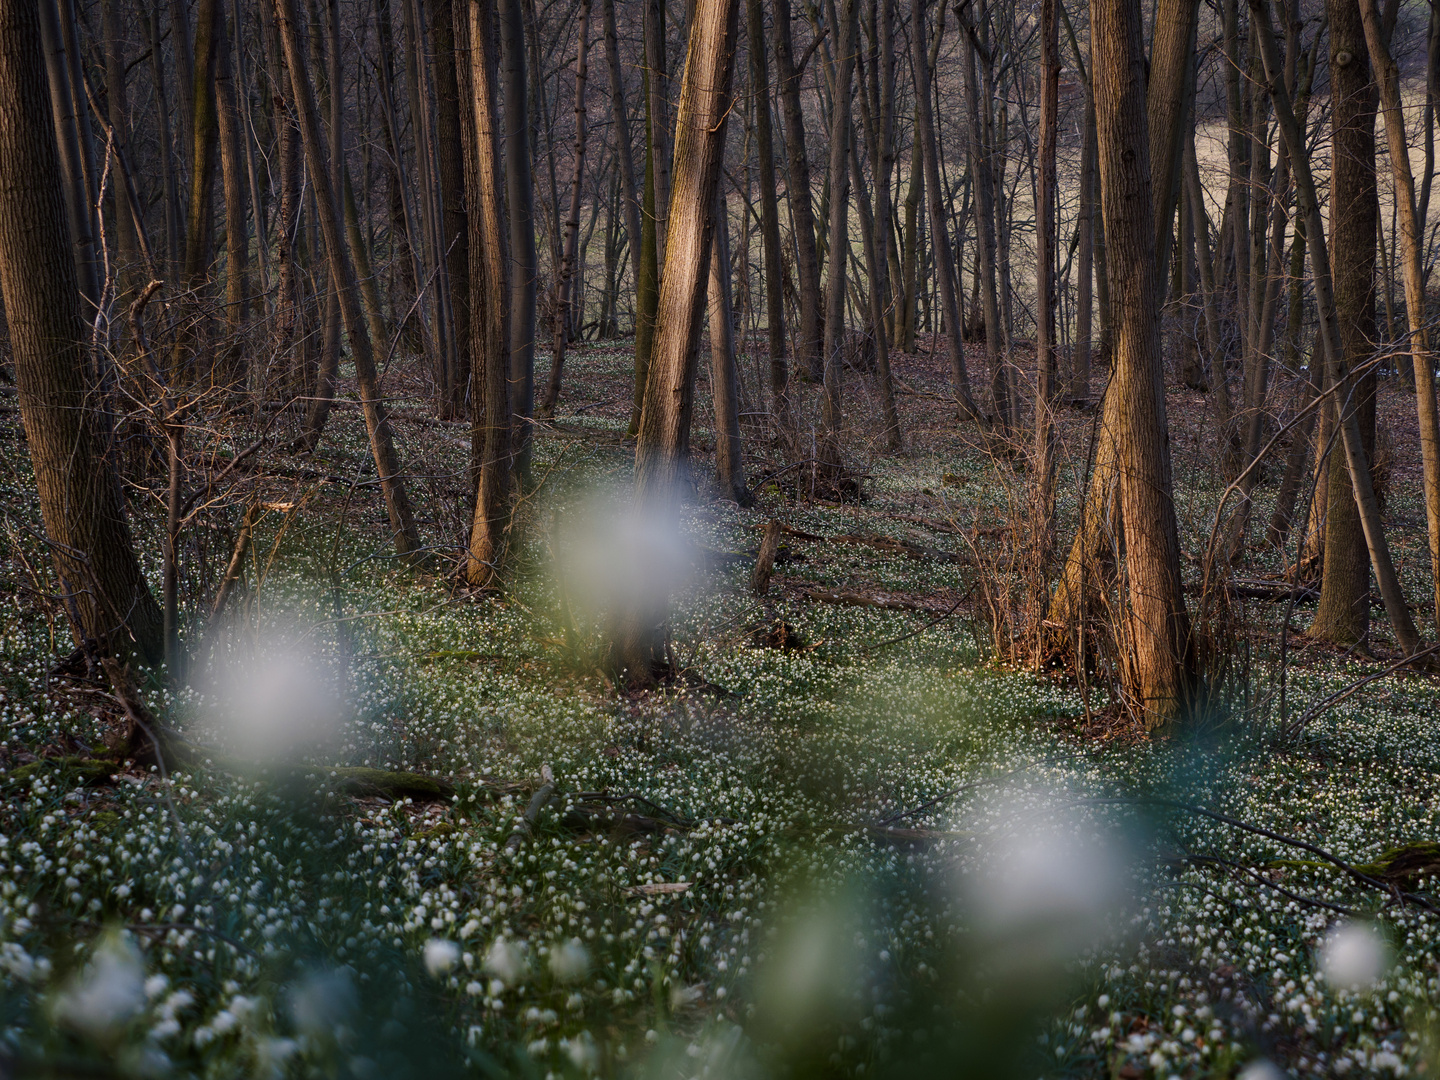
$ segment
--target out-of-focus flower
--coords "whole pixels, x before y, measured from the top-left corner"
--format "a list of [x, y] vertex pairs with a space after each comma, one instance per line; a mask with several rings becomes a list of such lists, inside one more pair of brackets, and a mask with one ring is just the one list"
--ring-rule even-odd
[[133, 942], [119, 933], [107, 933], [101, 940], [89, 963], [55, 1001], [54, 1016], [60, 1024], [97, 1040], [108, 1040], [142, 1011], [147, 1001], [143, 961]]
[[423, 958], [427, 972], [433, 977], [439, 977], [452, 969], [459, 960], [460, 950], [456, 943], [443, 939], [431, 939], [424, 945]]
[[1318, 965], [1322, 974], [1329, 983], [1337, 988], [1354, 990], [1368, 987], [1380, 978], [1388, 964], [1387, 948], [1379, 935], [1370, 925], [1354, 922], [1339, 922], [1327, 932], [1318, 952]]

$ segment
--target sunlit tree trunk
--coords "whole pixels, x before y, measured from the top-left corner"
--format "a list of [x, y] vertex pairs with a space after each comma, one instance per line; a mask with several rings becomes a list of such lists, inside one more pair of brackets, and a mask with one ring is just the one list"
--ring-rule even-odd
[[529, 95], [522, 0], [497, 0], [503, 88], [506, 196], [509, 216], [511, 267], [509, 278], [511, 294], [509, 398], [513, 423], [511, 446], [515, 469], [522, 480], [528, 475], [532, 443], [531, 421], [534, 401], [534, 363], [538, 266], [534, 219], [534, 189], [531, 164]]
[[511, 271], [504, 208], [504, 174], [498, 68], [494, 45], [494, 5], [487, 0], [457, 0], [457, 38], [463, 67], [457, 72], [464, 113], [461, 127], [467, 138], [467, 169], [468, 245], [471, 321], [472, 404], [471, 421], [479, 458], [477, 493], [466, 566], [466, 578], [472, 585], [490, 585], [502, 564], [509, 513], [511, 427], [508, 394], [511, 305], [509, 301], [508, 276]]
[[1110, 391], [1119, 406], [1115, 439], [1126, 544], [1125, 563], [1128, 588], [1126, 688], [1149, 729], [1176, 719], [1191, 697], [1189, 625], [1181, 588], [1179, 540], [1174, 504], [1165, 405], [1158, 306], [1160, 298], [1155, 255], [1155, 213], [1152, 198], [1140, 0], [1092, 0], [1092, 70], [1096, 102], [1098, 158], [1112, 300], [1115, 316], [1115, 354]]

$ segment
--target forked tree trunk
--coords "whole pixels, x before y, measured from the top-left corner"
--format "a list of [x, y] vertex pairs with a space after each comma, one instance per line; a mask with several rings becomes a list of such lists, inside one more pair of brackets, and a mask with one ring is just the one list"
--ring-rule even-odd
[[1360, 0], [1364, 31], [1373, 69], [1377, 72], [1398, 213], [1406, 303], [1422, 455], [1423, 483], [1431, 564], [1432, 584], [1437, 623], [1440, 627], [1440, 418], [1437, 414], [1433, 361], [1428, 341], [1423, 253], [1423, 236], [1416, 206], [1416, 196], [1403, 115], [1398, 70], [1385, 41], [1375, 0]]
[[343, 233], [335, 190], [321, 139], [321, 127], [310, 77], [297, 38], [295, 0], [274, 0], [276, 21], [290, 76], [301, 136], [330, 270], [336, 285], [346, 336], [350, 343], [366, 425], [396, 549], [401, 556], [418, 556], [420, 543], [412, 508], [400, 471], [387, 410], [379, 392], [373, 347], [361, 306], [353, 259]]
[[[690, 41], [678, 106], [667, 247], [668, 268], [661, 286], [651, 371], [647, 381], [636, 454], [636, 499], [642, 511], [669, 517], [686, 477], [699, 336], [705, 313], [712, 234], [715, 224], [715, 202], [722, 166], [738, 25], [739, 0], [697, 0], [690, 28]], [[626, 617], [618, 635], [614, 659], [617, 671], [633, 683], [653, 682], [665, 655], [665, 600], [657, 600], [658, 607], [641, 604]]]
[[13, 356], [19, 404], [45, 528], [64, 603], [77, 642], [88, 651], [134, 652], [148, 662], [159, 662], [163, 651], [162, 615], [145, 582], [125, 519], [119, 483], [86, 381], [88, 331], [84, 320], [64, 202], [64, 186], [48, 95], [37, 0], [8, 0], [0, 5], [0, 161], [4, 161], [5, 181], [0, 187], [0, 286]]
[[1091, 0], [1091, 16], [1098, 155], [1112, 301], [1116, 318], [1115, 354], [1111, 390], [1119, 411], [1115, 436], [1120, 494], [1125, 526], [1128, 595], [1126, 688], [1149, 729], [1175, 720], [1192, 696], [1189, 624], [1181, 589], [1180, 558], [1166, 422], [1159, 320], [1155, 316], [1160, 298], [1155, 255], [1155, 230], [1146, 113], [1144, 58], [1140, 0]]
[[473, 585], [490, 585], [502, 566], [509, 513], [510, 469], [510, 410], [508, 398], [510, 315], [508, 277], [511, 267], [504, 210], [504, 172], [497, 63], [494, 46], [494, 6], [486, 0], [457, 0], [456, 23], [461, 65], [457, 72], [463, 107], [462, 131], [466, 136], [467, 195], [469, 239], [468, 246], [471, 320], [472, 404], [471, 421], [479, 459], [477, 493], [466, 567], [466, 579]]

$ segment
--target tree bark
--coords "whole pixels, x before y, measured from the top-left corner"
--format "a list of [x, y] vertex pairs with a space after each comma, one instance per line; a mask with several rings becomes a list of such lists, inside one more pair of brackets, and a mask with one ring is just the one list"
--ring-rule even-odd
[[[661, 285], [651, 372], [647, 381], [636, 455], [636, 499], [643, 512], [669, 518], [686, 482], [698, 341], [704, 317], [717, 192], [722, 167], [738, 26], [739, 0], [697, 0], [690, 26], [690, 41], [677, 112], [672, 194], [667, 243], [668, 268]], [[626, 617], [616, 644], [615, 666], [630, 682], [652, 683], [664, 659], [664, 600], [657, 600], [658, 608], [641, 604]]]
[[[849, 250], [848, 216], [850, 188], [849, 151], [855, 47], [855, 0], [840, 0], [838, 17], [829, 130], [830, 155], [828, 175], [829, 199], [829, 247], [825, 303], [822, 414], [823, 436], [817, 452], [817, 472], [831, 482], [838, 481], [843, 472], [840, 438], [842, 423], [841, 385], [844, 365], [846, 274]], [[828, 8], [833, 14], [837, 5], [832, 2]]]
[[509, 399], [512, 412], [511, 448], [515, 470], [522, 480], [528, 476], [532, 442], [530, 426], [534, 403], [534, 361], [538, 264], [535, 239], [533, 182], [531, 164], [529, 95], [523, 12], [520, 0], [498, 0], [504, 109], [506, 191], [509, 216], [511, 267], [509, 278], [511, 294]]
[[539, 407], [539, 415], [552, 416], [559, 396], [566, 348], [571, 332], [569, 319], [572, 291], [577, 272], [581, 201], [587, 138], [585, 95], [588, 73], [588, 58], [591, 0], [581, 0], [579, 19], [579, 39], [575, 73], [575, 147], [569, 208], [564, 224], [564, 240], [553, 329], [552, 364], [546, 390]]
[[467, 393], [478, 404], [481, 394], [479, 387], [471, 386], [471, 303], [469, 282], [468, 227], [460, 112], [465, 105], [460, 99], [456, 64], [469, 59], [456, 56], [455, 19], [454, 5], [464, 6], [465, 0], [430, 0], [431, 36], [435, 59], [434, 67], [437, 158], [442, 252], [445, 260], [450, 316], [454, 345], [448, 412], [457, 417], [465, 414]]
[[8, 0], [0, 5], [0, 161], [5, 161], [5, 182], [0, 185], [0, 286], [13, 356], [19, 402], [43, 520], [64, 603], [77, 642], [88, 651], [134, 652], [151, 664], [159, 661], [163, 651], [162, 615], [145, 582], [125, 519], [119, 483], [87, 381], [87, 337], [63, 196], [65, 191], [48, 93], [37, 0]]
[[1044, 555], [1043, 564], [1049, 563], [1050, 536], [1054, 528], [1056, 468], [1054, 414], [1057, 387], [1056, 326], [1056, 236], [1058, 101], [1060, 71], [1057, 0], [1042, 0], [1040, 16], [1040, 122], [1036, 230], [1037, 325], [1036, 330], [1037, 370], [1035, 468], [1040, 526], [1036, 539]]
[[502, 566], [509, 513], [511, 413], [508, 392], [511, 306], [509, 302], [508, 275], [511, 271], [504, 208], [504, 174], [498, 68], [494, 44], [494, 5], [486, 0], [459, 0], [456, 24], [461, 52], [460, 83], [465, 111], [462, 130], [468, 138], [467, 167], [468, 245], [471, 321], [472, 394], [483, 394], [483, 410], [478, 399], [472, 403], [471, 420], [479, 457], [477, 494], [466, 567], [466, 579], [473, 585], [490, 585]]
[[753, 502], [745, 479], [740, 422], [740, 393], [735, 343], [727, 212], [723, 190], [717, 185], [715, 220], [713, 231], [708, 290], [712, 392], [714, 411], [716, 481], [721, 497], [732, 499], [743, 506]]
[[601, 0], [606, 58], [608, 68], [615, 141], [621, 179], [624, 221], [631, 257], [633, 278], [637, 288], [641, 272], [640, 258], [641, 242], [639, 187], [635, 173], [625, 98], [624, 78], [619, 53], [619, 45], [615, 14], [615, 0]]
[[1128, 591], [1126, 688], [1149, 729], [1173, 721], [1190, 702], [1192, 676], [1189, 625], [1181, 588], [1179, 547], [1165, 410], [1158, 304], [1159, 296], [1146, 109], [1141, 0], [1091, 0], [1091, 16], [1098, 155], [1111, 296], [1116, 318], [1114, 372], [1110, 389], [1119, 409], [1115, 437], [1125, 530]]

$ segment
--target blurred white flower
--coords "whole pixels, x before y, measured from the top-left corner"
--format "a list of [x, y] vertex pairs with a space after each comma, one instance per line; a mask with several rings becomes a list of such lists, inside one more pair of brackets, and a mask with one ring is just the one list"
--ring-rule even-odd
[[302, 1033], [318, 1038], [333, 1038], [358, 1005], [358, 997], [349, 971], [342, 968], [328, 971], [312, 972], [306, 975], [297, 987], [292, 988], [290, 996], [290, 1013], [295, 1025]]
[[1248, 1063], [1237, 1075], [1237, 1080], [1285, 1080], [1286, 1074], [1268, 1059], [1260, 1058]]
[[508, 985], [512, 985], [522, 978], [524, 971], [524, 959], [518, 946], [504, 938], [497, 938], [486, 955], [484, 966], [486, 972], [497, 977]]
[[460, 956], [459, 946], [454, 942], [443, 939], [430, 939], [425, 945], [423, 951], [424, 963], [428, 973], [433, 977], [439, 977], [454, 967]]
[[1388, 964], [1387, 947], [1377, 932], [1367, 924], [1352, 922], [1338, 922], [1328, 931], [1318, 951], [1318, 965], [1322, 974], [1331, 985], [1343, 989], [1359, 989], [1372, 985], [1384, 972]]
[[549, 959], [549, 966], [552, 973], [561, 982], [571, 982], [583, 977], [589, 969], [589, 953], [577, 938], [572, 940], [552, 950]]
[[206, 705], [200, 720], [212, 736], [228, 744], [241, 755], [255, 761], [291, 760], [298, 751], [314, 748], [333, 738], [342, 717], [342, 700], [334, 677], [295, 633], [280, 633], [263, 640], [247, 658], [232, 658], [218, 667], [204, 688]]
[[86, 967], [54, 1003], [54, 1016], [59, 1023], [89, 1037], [100, 1040], [109, 1038], [141, 1012], [147, 1001], [143, 962], [133, 942], [117, 933], [108, 933], [102, 939]]

